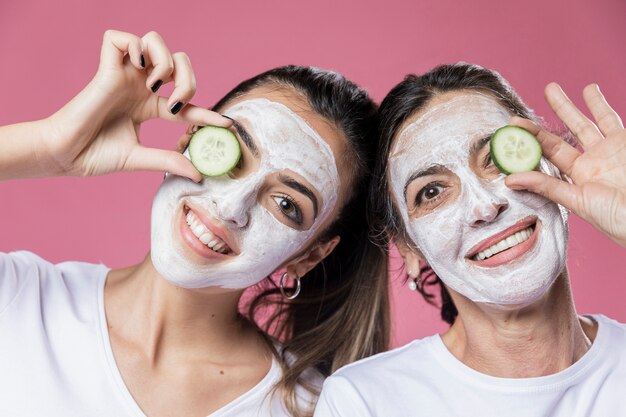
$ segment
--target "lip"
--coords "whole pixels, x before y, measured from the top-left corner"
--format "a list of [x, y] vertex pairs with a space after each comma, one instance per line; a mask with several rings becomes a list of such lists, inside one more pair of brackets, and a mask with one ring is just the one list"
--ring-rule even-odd
[[[541, 228], [541, 224], [535, 216], [526, 218], [512, 226], [483, 241], [472, 247], [466, 256], [466, 260], [479, 266], [488, 267], [494, 267], [502, 265], [520, 257], [530, 250], [535, 245], [538, 234]], [[505, 250], [494, 255], [489, 258], [479, 261], [472, 259], [475, 255], [502, 240], [512, 235], [533, 225], [535, 226], [532, 234], [527, 240], [511, 248]]]
[[[200, 211], [195, 209], [187, 204], [182, 207], [179, 223], [179, 231], [185, 243], [198, 254], [203, 257], [209, 259], [228, 259], [239, 255], [239, 251], [234, 245], [231, 238], [222, 228], [217, 225], [209, 218]], [[232, 252], [228, 254], [223, 254], [215, 252], [199, 241], [197, 237], [194, 235], [186, 221], [186, 213], [191, 210], [195, 214], [199, 221], [203, 223], [210, 232], [225, 242]]]

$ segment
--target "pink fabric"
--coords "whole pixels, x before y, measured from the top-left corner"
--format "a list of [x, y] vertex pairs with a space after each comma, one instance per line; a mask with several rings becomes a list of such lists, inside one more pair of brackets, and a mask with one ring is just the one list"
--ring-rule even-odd
[[[390, 0], [385, 2], [324, 0], [306, 3], [269, 0], [254, 3], [242, 0], [185, 2], [157, 1], [139, 3], [119, 0], [46, 2], [27, 0], [0, 3], [1, 98], [0, 124], [45, 117], [81, 90], [96, 70], [102, 33], [107, 27], [139, 33], [153, 29], [161, 33], [172, 51], [185, 50], [190, 56], [198, 78], [197, 104], [210, 105], [242, 79], [274, 66], [290, 63], [320, 66], [337, 70], [368, 88], [378, 101], [407, 73], [425, 71], [440, 63], [464, 60], [499, 70], [538, 113], [554, 121], [542, 97], [543, 86], [553, 79], [561, 83], [577, 104], [582, 104], [581, 89], [588, 83], [597, 81], [616, 110], [626, 118], [626, 85], [623, 81], [626, 58], [624, 51], [626, 4], [620, 0], [591, 1], [575, 0], [510, 2], [445, 0], [425, 2]], [[32, 181], [17, 181], [0, 184], [0, 251], [28, 249], [51, 261], [71, 259], [99, 262], [115, 267], [137, 262], [147, 253], [149, 242], [149, 215], [152, 196], [163, 176], [158, 173], [135, 173], [96, 178], [63, 178]], [[624, 322], [626, 317], [625, 251], [586, 224], [572, 218], [569, 265], [579, 312], [602, 313]], [[393, 283], [396, 345], [444, 329], [436, 311], [395, 279]], [[185, 127], [156, 122], [142, 128], [146, 144], [172, 148]], [[392, 262], [392, 269], [397, 270], [399, 262]]]

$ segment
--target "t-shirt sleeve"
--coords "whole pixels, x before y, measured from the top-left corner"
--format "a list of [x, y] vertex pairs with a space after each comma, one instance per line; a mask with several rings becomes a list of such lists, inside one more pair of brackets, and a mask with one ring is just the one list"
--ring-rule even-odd
[[364, 417], [373, 416], [359, 392], [349, 380], [341, 376], [330, 376], [325, 382], [316, 407], [314, 417]]
[[43, 262], [43, 260], [32, 253], [26, 252], [13, 252], [11, 253], [0, 253], [0, 315], [12, 303], [26, 283], [29, 278], [36, 278], [38, 275], [38, 262]]

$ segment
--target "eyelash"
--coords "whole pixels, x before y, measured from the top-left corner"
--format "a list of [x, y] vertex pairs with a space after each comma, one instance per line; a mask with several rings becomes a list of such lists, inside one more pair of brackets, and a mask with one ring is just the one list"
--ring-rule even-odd
[[[287, 195], [281, 195], [273, 195], [272, 198], [277, 207], [288, 219], [292, 221], [299, 226], [303, 224], [303, 217], [301, 209], [293, 198]], [[284, 211], [286, 210], [281, 207], [280, 202], [276, 200], [281, 198], [281, 202], [285, 201], [289, 202], [295, 211], [295, 216], [291, 216]]]
[[488, 151], [484, 159], [483, 166], [484, 168], [495, 167], [495, 165], [493, 162], [490, 151], [489, 153]]
[[425, 199], [425, 194], [427, 191], [436, 187], [443, 189], [445, 187], [441, 183], [433, 182], [428, 184], [419, 191], [416, 196], [415, 201], [415, 206], [419, 206], [423, 204], [430, 204], [434, 202], [439, 199], [443, 191], [442, 189], [437, 195], [430, 199]]

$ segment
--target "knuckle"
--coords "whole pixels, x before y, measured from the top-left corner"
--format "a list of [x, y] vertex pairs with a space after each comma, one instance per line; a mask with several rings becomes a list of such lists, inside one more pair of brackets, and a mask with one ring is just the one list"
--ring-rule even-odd
[[130, 42], [131, 42], [132, 45], [140, 49], [141, 49], [142, 43], [141, 39], [137, 36], [135, 36], [133, 35]]
[[165, 62], [160, 62], [155, 64], [155, 68], [158, 68], [159, 72], [160, 73], [164, 76], [169, 76], [174, 70], [174, 66], [172, 62], [170, 61], [163, 61]]
[[149, 31], [143, 36], [146, 38], [161, 39], [161, 38], [160, 34], [155, 31]]
[[182, 61], [186, 63], [190, 63], [190, 61], [189, 57], [185, 52], [179, 51], [174, 53], [173, 52], [172, 57], [173, 59]]
[[108, 40], [112, 38], [116, 35], [117, 31], [116, 31], [112, 29], [108, 29], [104, 32], [103, 37], [104, 40]]
[[619, 123], [619, 117], [614, 117], [615, 115], [611, 112], [607, 111], [599, 115], [597, 120], [598, 124], [609, 126], [613, 125], [614, 124]]
[[581, 122], [577, 122], [572, 128], [572, 133], [573, 133], [578, 137], [585, 136], [583, 135], [589, 131], [589, 126], [587, 123]]

